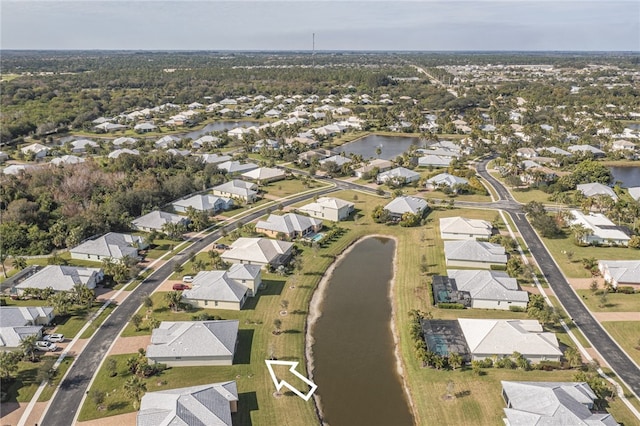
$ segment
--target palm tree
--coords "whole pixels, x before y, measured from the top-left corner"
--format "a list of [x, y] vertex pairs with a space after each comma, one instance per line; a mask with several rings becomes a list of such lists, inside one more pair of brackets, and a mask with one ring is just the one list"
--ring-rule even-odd
[[139, 406], [141, 399], [143, 395], [147, 390], [146, 383], [136, 376], [132, 376], [126, 381], [123, 386], [124, 391], [127, 396], [132, 399], [133, 407], [137, 410]]
[[14, 258], [12, 262], [12, 266], [16, 269], [21, 270], [26, 268], [27, 264], [27, 262], [25, 258], [23, 257], [14, 257]]
[[172, 291], [165, 294], [165, 299], [168, 303], [170, 309], [175, 312], [179, 310], [179, 307], [181, 302], [182, 296], [182, 292], [178, 291]]
[[64, 292], [58, 292], [53, 294], [48, 298], [47, 302], [54, 308], [55, 312], [59, 315], [65, 315], [67, 314], [72, 303], [68, 293]]
[[449, 364], [452, 368], [454, 370], [461, 367], [463, 361], [462, 357], [459, 353], [455, 352], [452, 352], [449, 356], [448, 360]]
[[37, 360], [37, 356], [36, 341], [38, 341], [39, 336], [37, 334], [33, 334], [23, 338], [20, 344], [20, 347], [25, 357], [29, 358], [30, 361], [34, 362]]
[[79, 283], [73, 286], [72, 293], [74, 302], [78, 305], [82, 305], [87, 307], [87, 309], [91, 307], [95, 299], [95, 295], [94, 291], [90, 289], [85, 285], [81, 283]]

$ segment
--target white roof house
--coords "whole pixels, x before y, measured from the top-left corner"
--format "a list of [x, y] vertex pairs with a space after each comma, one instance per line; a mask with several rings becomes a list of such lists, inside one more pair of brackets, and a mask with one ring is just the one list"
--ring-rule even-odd
[[242, 173], [250, 171], [258, 168], [259, 166], [253, 163], [241, 163], [238, 161], [226, 161], [218, 164], [218, 169], [223, 170], [230, 174]]
[[223, 210], [227, 210], [233, 206], [233, 200], [226, 197], [220, 197], [208, 194], [197, 194], [186, 198], [178, 200], [171, 204], [176, 212], [185, 213], [191, 207], [198, 211], [217, 212]]
[[265, 238], [249, 238], [241, 237], [231, 244], [230, 249], [221, 254], [221, 258], [226, 262], [264, 266], [270, 265], [275, 266], [283, 265], [287, 263], [292, 253], [293, 243]]
[[166, 135], [159, 139], [155, 142], [155, 147], [157, 148], [161, 148], [165, 149], [170, 147], [173, 146], [181, 140], [179, 138], [172, 135]]
[[34, 288], [43, 289], [51, 287], [55, 291], [71, 291], [76, 284], [86, 285], [89, 289], [93, 289], [103, 278], [103, 271], [99, 268], [81, 267], [62, 265], [48, 265], [19, 283], [14, 288], [20, 295], [26, 288]]
[[151, 342], [146, 351], [147, 358], [156, 363], [164, 363], [170, 366], [201, 366], [232, 365], [234, 355], [237, 347], [239, 320], [221, 320], [219, 321], [162, 321], [160, 326], [152, 331]]
[[140, 133], [151, 132], [157, 129], [157, 127], [155, 124], [148, 122], [144, 122], [135, 125], [134, 128], [135, 131]]
[[426, 182], [426, 187], [431, 190], [443, 187], [455, 188], [456, 186], [468, 184], [469, 181], [467, 179], [446, 173], [441, 173], [429, 179]]
[[416, 214], [417, 215], [422, 214], [428, 210], [428, 206], [426, 200], [418, 197], [408, 196], [399, 196], [383, 207], [387, 210], [392, 218], [401, 218], [403, 214], [408, 213]]
[[244, 173], [240, 176], [248, 180], [264, 183], [271, 182], [284, 179], [286, 174], [283, 170], [276, 168], [260, 167]]
[[617, 426], [618, 424], [609, 413], [593, 413], [594, 401], [598, 398], [586, 382], [520, 382], [502, 381], [502, 395], [507, 406], [504, 410], [505, 416], [504, 420], [505, 426], [532, 425], [572, 425], [595, 426]]
[[318, 232], [322, 227], [322, 221], [318, 219], [293, 213], [288, 213], [283, 215], [270, 214], [266, 220], [258, 221], [255, 228], [256, 232], [260, 232], [272, 237], [282, 234], [289, 238], [301, 237], [311, 233]]
[[383, 172], [388, 170], [392, 168], [393, 164], [391, 161], [382, 159], [372, 159], [366, 164], [354, 170], [356, 177], [361, 178], [367, 173], [371, 172], [377, 168], [378, 172]]
[[213, 164], [223, 163], [232, 159], [232, 157], [228, 155], [210, 154], [202, 154], [200, 157], [204, 163]]
[[411, 170], [403, 167], [398, 167], [393, 169], [379, 173], [377, 177], [377, 183], [384, 183], [391, 182], [395, 184], [417, 182], [420, 178], [420, 173]]
[[320, 165], [324, 165], [327, 163], [332, 162], [336, 164], [336, 165], [340, 167], [344, 165], [352, 162], [352, 160], [346, 157], [339, 155], [335, 155], [321, 160], [319, 162]]
[[24, 172], [25, 173], [30, 169], [34, 168], [34, 166], [26, 164], [11, 164], [3, 169], [3, 174], [8, 175], [19, 175], [19, 174]]
[[55, 158], [50, 161], [51, 164], [57, 166], [72, 165], [82, 163], [85, 161], [83, 158], [73, 155], [66, 155], [59, 157]]
[[229, 277], [226, 271], [200, 271], [194, 278], [191, 289], [183, 291], [182, 296], [185, 301], [198, 307], [219, 309], [240, 310], [244, 304], [248, 296], [248, 287], [237, 282]]
[[38, 325], [28, 326], [2, 326], [0, 328], [0, 348], [17, 348], [23, 339], [34, 334], [40, 337], [42, 333], [43, 326]]
[[604, 151], [601, 150], [590, 145], [572, 145], [567, 148], [567, 150], [573, 153], [580, 153], [584, 154], [587, 153], [591, 153], [595, 156], [603, 156], [605, 155]]
[[71, 258], [75, 259], [94, 260], [101, 260], [108, 258], [115, 260], [119, 260], [127, 256], [135, 259], [138, 255], [138, 250], [146, 248], [147, 246], [142, 237], [128, 234], [110, 232], [93, 240], [87, 241], [75, 247], [70, 250]]
[[0, 317], [2, 320], [2, 327], [18, 327], [38, 325], [47, 325], [54, 319], [54, 308], [50, 306], [24, 306], [20, 307], [16, 306], [0, 306]]
[[589, 244], [625, 245], [624, 246], [628, 245], [630, 238], [622, 229], [618, 227], [605, 216], [600, 213], [591, 213], [585, 214], [578, 210], [569, 210], [573, 218], [570, 222], [571, 226], [576, 226], [580, 225], [588, 231], [581, 239], [582, 243]]
[[629, 187], [628, 190], [629, 194], [634, 200], [639, 201], [640, 201], [640, 187]]
[[212, 188], [213, 194], [223, 197], [242, 200], [247, 203], [251, 203], [255, 201], [257, 197], [257, 185], [254, 183], [242, 181], [237, 179], [232, 180]]
[[464, 240], [481, 238], [482, 239], [488, 239], [492, 234], [493, 227], [491, 223], [485, 220], [469, 219], [461, 217], [450, 217], [446, 218], [440, 218], [440, 235], [443, 240]]
[[538, 320], [507, 320], [485, 319], [473, 319], [459, 318], [458, 322], [463, 333], [473, 360], [482, 360], [496, 355], [500, 357], [505, 356], [510, 356], [515, 352], [519, 352], [532, 363], [537, 363], [541, 361], [559, 361], [562, 354], [560, 350], [558, 341], [554, 333], [544, 332]]
[[127, 145], [132, 145], [137, 143], [138, 141], [137, 139], [130, 137], [118, 137], [112, 141], [112, 144], [116, 146]]
[[27, 146], [20, 149], [20, 150], [23, 154], [27, 154], [32, 153], [35, 155], [35, 158], [42, 158], [46, 156], [50, 150], [47, 146], [38, 143], [34, 143]]
[[481, 242], [473, 240], [465, 240], [461, 241], [445, 241], [444, 244], [445, 257], [447, 266], [468, 267], [475, 267], [489, 269], [491, 265], [506, 265], [507, 257], [504, 247], [500, 245], [487, 242]]
[[598, 195], [605, 195], [611, 197], [615, 201], [619, 200], [616, 194], [611, 187], [600, 183], [588, 183], [586, 184], [581, 184], [577, 185], [577, 190], [582, 192], [585, 197], [590, 197]]
[[452, 161], [453, 157], [437, 155], [428, 154], [418, 158], [418, 165], [424, 167], [430, 167], [428, 166], [437, 167], [448, 167]]
[[231, 381], [153, 392], [147, 392], [142, 398], [136, 420], [136, 426], [181, 425], [199, 425], [232, 426], [232, 413], [237, 412], [238, 395], [236, 381]]
[[632, 142], [625, 140], [615, 140], [612, 144], [612, 150], [617, 151], [635, 151], [637, 145]]
[[521, 290], [515, 278], [511, 278], [506, 272], [500, 271], [476, 270], [447, 270], [447, 275], [449, 279], [455, 280], [455, 284], [458, 291], [464, 291], [469, 293], [472, 303], [471, 308], [498, 309], [509, 310], [510, 306], [515, 306], [523, 308], [527, 308], [528, 298], [528, 292]]
[[134, 219], [131, 223], [133, 229], [150, 232], [154, 230], [162, 231], [164, 225], [169, 223], [186, 225], [188, 222], [188, 218], [171, 213], [155, 210], [147, 214]]
[[98, 143], [92, 140], [86, 139], [77, 139], [79, 140], [72, 141], [71, 144], [72, 148], [72, 152], [79, 153], [81, 153], [86, 152], [87, 148], [96, 148], [99, 146]]
[[619, 286], [640, 286], [640, 260], [600, 260], [598, 263], [598, 267], [605, 281], [610, 283], [615, 289]]
[[298, 211], [319, 219], [324, 219], [336, 222], [347, 219], [354, 210], [355, 204], [341, 199], [330, 197], [319, 197], [316, 201], [297, 208]]

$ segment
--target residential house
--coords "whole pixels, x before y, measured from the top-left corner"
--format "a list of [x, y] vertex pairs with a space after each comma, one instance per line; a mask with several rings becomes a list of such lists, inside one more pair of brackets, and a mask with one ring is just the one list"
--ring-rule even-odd
[[377, 177], [377, 182], [380, 184], [385, 183], [389, 183], [397, 185], [410, 184], [408, 183], [416, 182], [421, 178], [420, 173], [418, 173], [403, 167], [398, 167], [393, 169], [379, 173]]
[[449, 217], [447, 218], [440, 218], [440, 235], [443, 240], [462, 240], [487, 239], [492, 236], [493, 226], [490, 222], [484, 220], [470, 219], [459, 217]]
[[556, 335], [550, 332], [544, 332], [540, 323], [536, 320], [477, 319], [458, 318], [458, 322], [470, 351], [472, 361], [488, 358], [499, 357], [510, 357], [514, 352], [518, 352], [533, 364], [543, 361], [560, 361], [562, 355]]
[[606, 154], [601, 150], [590, 145], [572, 145], [567, 148], [568, 151], [575, 154], [591, 154], [595, 157], [602, 157]]
[[261, 269], [260, 265], [234, 264], [226, 271], [201, 271], [195, 277], [190, 289], [183, 292], [183, 299], [188, 303], [197, 307], [219, 309], [240, 310], [249, 296], [253, 297], [261, 286]]
[[228, 155], [210, 154], [203, 154], [199, 157], [202, 159], [203, 163], [212, 164], [217, 164], [226, 162], [231, 160], [233, 158], [232, 157]]
[[630, 238], [624, 230], [617, 226], [601, 213], [591, 213], [585, 214], [578, 210], [570, 210], [572, 218], [570, 221], [571, 226], [581, 226], [584, 230], [583, 235], [578, 237], [582, 243], [587, 244], [620, 245], [624, 246], [628, 245]]
[[451, 188], [456, 193], [456, 187], [463, 185], [467, 185], [469, 181], [467, 179], [447, 173], [441, 173], [425, 181], [427, 190], [433, 190], [445, 187]]
[[418, 158], [418, 165], [422, 167], [448, 167], [452, 161], [453, 157], [428, 154]]
[[640, 186], [636, 187], [629, 187], [628, 190], [629, 194], [634, 200], [639, 201], [640, 201]]
[[84, 153], [86, 152], [88, 148], [95, 148], [99, 147], [98, 143], [92, 140], [86, 139], [77, 139], [79, 140], [72, 141], [71, 144], [71, 151], [74, 153]]
[[235, 381], [224, 382], [145, 393], [140, 403], [140, 409], [137, 414], [136, 421], [136, 426], [181, 425], [209, 425], [232, 426], [232, 413], [236, 413], [238, 409], [238, 393]]
[[295, 213], [288, 213], [283, 215], [270, 214], [266, 220], [258, 221], [255, 227], [256, 232], [262, 233], [270, 237], [277, 238], [281, 236], [287, 239], [293, 239], [315, 233], [319, 232], [323, 226], [321, 220], [307, 216], [300, 215]]
[[400, 220], [405, 213], [410, 213], [421, 216], [425, 214], [429, 208], [426, 201], [422, 198], [410, 196], [399, 196], [384, 206], [384, 209], [388, 211], [391, 218], [395, 220]]
[[366, 175], [364, 174], [370, 173], [376, 170], [379, 172], [384, 172], [391, 169], [393, 167], [393, 163], [391, 161], [380, 159], [373, 159], [366, 164], [354, 170], [355, 176], [361, 179]]
[[527, 158], [529, 159], [533, 158], [538, 157], [538, 154], [535, 149], [524, 147], [516, 149], [516, 155], [519, 157]]
[[226, 171], [229, 174], [235, 174], [244, 173], [258, 168], [259, 166], [253, 163], [241, 163], [238, 161], [226, 161], [218, 164], [218, 169]]
[[620, 286], [631, 286], [637, 289], [635, 290], [640, 292], [640, 260], [600, 260], [598, 263], [599, 270], [605, 281], [611, 285], [614, 289]]
[[307, 214], [314, 218], [323, 219], [336, 222], [346, 220], [354, 210], [355, 204], [341, 199], [330, 197], [319, 197], [316, 201], [297, 208], [299, 212]]
[[23, 339], [33, 335], [37, 335], [39, 339], [42, 335], [43, 326], [39, 325], [23, 326], [4, 326], [4, 324], [0, 324], [0, 348], [9, 349], [15, 349], [19, 347]]
[[509, 310], [511, 306], [526, 309], [528, 302], [528, 292], [521, 290], [515, 278], [511, 278], [506, 272], [500, 271], [476, 270], [447, 270], [448, 279], [453, 282], [453, 286], [457, 291], [468, 293], [471, 301], [471, 308]]
[[606, 426], [618, 426], [618, 424], [610, 414], [605, 412], [596, 412], [594, 403], [597, 396], [586, 382], [523, 382], [501, 381], [503, 398], [506, 404], [504, 422], [505, 426], [534, 425], [573, 425]]
[[187, 225], [190, 221], [185, 217], [171, 213], [156, 210], [135, 219], [131, 222], [133, 229], [149, 232], [154, 231], [162, 231], [164, 226], [169, 223]]
[[112, 143], [115, 146], [129, 145], [133, 145], [137, 143], [138, 141], [137, 139], [129, 137], [120, 137], [113, 140]]
[[286, 175], [285, 171], [277, 168], [261, 167], [244, 173], [240, 176], [248, 180], [253, 181], [259, 184], [264, 184], [285, 179]]
[[20, 149], [21, 152], [26, 155], [33, 155], [35, 159], [43, 158], [48, 155], [50, 149], [44, 145], [38, 143], [34, 143]]
[[335, 163], [338, 167], [342, 167], [345, 164], [351, 163], [353, 161], [352, 160], [346, 157], [339, 155], [335, 155], [324, 159], [321, 159], [319, 162], [320, 165], [325, 165], [330, 162]]
[[213, 194], [222, 197], [226, 197], [237, 200], [240, 200], [248, 204], [255, 202], [258, 195], [258, 188], [255, 183], [247, 182], [236, 179], [232, 180], [212, 188]]
[[63, 155], [63, 156], [55, 158], [50, 161], [50, 165], [51, 164], [55, 166], [62, 166], [79, 164], [84, 162], [85, 160], [83, 158], [73, 155]]
[[625, 140], [615, 140], [612, 144], [612, 150], [615, 151], [630, 151], [632, 152], [636, 150], [636, 145], [632, 142]]
[[4, 151], [0, 151], [0, 163], [2, 163], [8, 160], [9, 159], [9, 155], [5, 152]]
[[507, 255], [503, 246], [487, 242], [481, 242], [473, 240], [465, 240], [461, 241], [445, 241], [444, 244], [445, 257], [447, 266], [490, 269], [492, 265], [506, 265], [507, 261]]
[[214, 213], [227, 210], [233, 207], [234, 201], [230, 198], [216, 196], [208, 194], [197, 194], [186, 198], [178, 200], [172, 203], [173, 209], [177, 212], [182, 213], [186, 213], [190, 207], [198, 211], [205, 211]]
[[5, 175], [19, 175], [22, 173], [26, 173], [28, 169], [32, 169], [35, 167], [34, 166], [26, 164], [11, 164], [3, 169], [2, 172]]
[[573, 154], [572, 153], [560, 148], [553, 146], [549, 146], [551, 147], [546, 147], [538, 148], [537, 151], [540, 152], [545, 152], [545, 151], [553, 155], [560, 156], [569, 157]]
[[100, 130], [106, 133], [107, 132], [114, 132], [114, 131], [126, 129], [127, 126], [121, 124], [115, 123], [105, 122], [98, 125], [94, 126], [94, 129]]
[[104, 275], [102, 269], [98, 268], [69, 266], [65, 265], [47, 265], [22, 281], [13, 287], [12, 291], [20, 295], [28, 288], [37, 289], [44, 289], [49, 288], [57, 292], [61, 291], [68, 292], [72, 291], [75, 285], [83, 285], [90, 289], [94, 289], [99, 282], [103, 281]]
[[594, 182], [596, 183], [591, 183], [581, 184], [577, 185], [577, 190], [583, 193], [584, 196], [588, 198], [598, 195], [604, 195], [610, 197], [615, 201], [619, 200], [616, 194], [611, 187], [600, 183]]
[[134, 127], [134, 131], [138, 132], [139, 133], [148, 133], [157, 130], [157, 126], [154, 124], [150, 122], [144, 122], [142, 123], [136, 124]]
[[2, 320], [2, 327], [13, 327], [36, 326], [40, 326], [49, 325], [54, 318], [54, 308], [50, 306], [0, 306], [0, 317]]
[[140, 154], [138, 150], [134, 149], [122, 148], [124, 149], [117, 149], [113, 151], [108, 154], [108, 158], [113, 159], [119, 158], [119, 156], [125, 154], [137, 156]]
[[219, 321], [162, 321], [160, 326], [152, 331], [151, 342], [147, 347], [146, 354], [147, 358], [154, 363], [162, 363], [171, 367], [194, 366], [207, 366], [232, 365], [237, 346], [239, 322], [238, 320], [221, 320]]
[[172, 147], [180, 141], [180, 139], [179, 138], [172, 135], [166, 135], [161, 138], [155, 142], [155, 147], [161, 149], [166, 149]]
[[120, 260], [126, 257], [137, 259], [139, 250], [145, 250], [149, 245], [144, 241], [142, 237], [129, 234], [111, 232], [95, 239], [86, 241], [75, 247], [70, 249], [71, 259], [77, 259], [101, 261], [105, 259]]
[[226, 262], [243, 264], [258, 265], [262, 267], [276, 267], [287, 264], [292, 255], [293, 243], [265, 238], [249, 238], [241, 237], [231, 244], [230, 249], [221, 254], [221, 258]]
[[213, 135], [204, 135], [192, 142], [192, 147], [196, 149], [206, 146], [210, 146], [214, 147], [217, 146], [217, 143], [220, 142], [220, 138], [212, 136]]

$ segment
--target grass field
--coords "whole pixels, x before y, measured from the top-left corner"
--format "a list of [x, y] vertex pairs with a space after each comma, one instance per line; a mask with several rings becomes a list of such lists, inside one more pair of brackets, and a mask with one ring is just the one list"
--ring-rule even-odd
[[508, 188], [514, 199], [519, 202], [525, 204], [529, 202], [534, 201], [540, 202], [544, 204], [549, 204], [554, 203], [549, 200], [550, 195], [538, 189], [522, 188], [512, 188], [506, 185], [503, 178], [501, 177], [499, 173], [495, 171], [491, 171], [490, 174], [501, 182]]
[[[53, 355], [41, 356], [39, 361], [34, 363], [29, 361], [23, 361], [19, 362], [17, 371], [15, 374], [16, 380], [11, 382], [7, 386], [7, 382], [2, 383], [3, 392], [7, 392], [6, 402], [29, 402], [35, 393], [42, 380], [47, 377], [47, 373], [52, 367], [57, 359], [58, 354], [51, 354]], [[40, 395], [38, 401], [48, 401], [73, 361], [73, 357], [69, 357], [62, 362], [53, 379]]]
[[616, 341], [636, 363], [640, 364], [640, 322], [628, 321], [608, 321], [606, 322], [602, 322], [603, 327], [609, 332]]
[[[592, 312], [640, 312], [640, 293], [631, 294], [615, 293], [608, 293], [606, 296], [606, 303], [602, 304], [600, 299], [601, 297], [601, 291], [596, 292], [595, 294], [589, 290], [575, 290], [581, 296], [583, 301]], [[640, 331], [640, 322], [637, 327]]]

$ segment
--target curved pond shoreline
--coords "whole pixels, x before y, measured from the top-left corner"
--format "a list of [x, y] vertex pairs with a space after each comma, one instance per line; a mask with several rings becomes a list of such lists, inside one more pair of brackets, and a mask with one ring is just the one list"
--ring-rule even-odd
[[[325, 300], [328, 284], [334, 276], [334, 271], [359, 243], [371, 238], [383, 238], [394, 242], [391, 277], [389, 282], [387, 295], [390, 301], [391, 314], [389, 324], [393, 341], [393, 357], [395, 361], [397, 378], [404, 392], [404, 398], [410, 410], [409, 414], [415, 425], [414, 406], [408, 386], [404, 378], [404, 368], [400, 352], [398, 332], [396, 325], [396, 315], [397, 311], [394, 296], [398, 266], [397, 258], [399, 245], [397, 237], [392, 236], [375, 234], [356, 239], [341, 253], [337, 257], [324, 274], [314, 292], [309, 304], [309, 312], [305, 326], [305, 355], [307, 371], [310, 379], [314, 382], [315, 366], [315, 361], [312, 347], [316, 341], [313, 335], [314, 328], [318, 320], [322, 315], [320, 308]], [[317, 414], [321, 423], [324, 424], [324, 415], [320, 396], [317, 392], [313, 396]]]

